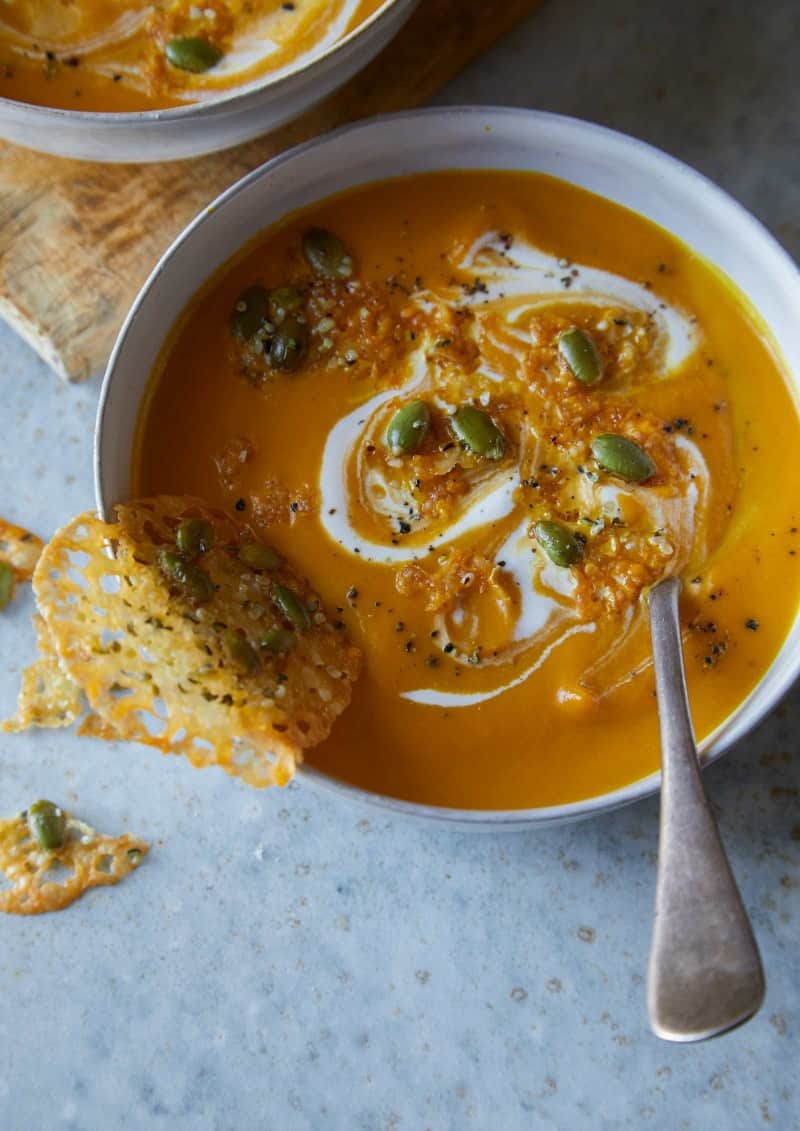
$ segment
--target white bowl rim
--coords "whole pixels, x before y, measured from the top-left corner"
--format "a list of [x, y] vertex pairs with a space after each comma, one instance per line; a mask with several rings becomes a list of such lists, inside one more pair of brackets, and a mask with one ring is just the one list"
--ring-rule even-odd
[[[713, 197], [777, 258], [800, 285], [800, 269], [780, 243], [764, 225], [730, 194], [690, 165], [641, 139], [593, 122], [547, 111], [503, 106], [459, 105], [421, 108], [370, 117], [340, 127], [299, 144], [279, 154], [242, 177], [201, 210], [166, 249], [138, 293], [122, 325], [106, 366], [98, 403], [93, 448], [95, 497], [99, 514], [108, 514], [101, 481], [103, 422], [116, 362], [124, 347], [126, 337], [146, 301], [151, 285], [162, 274], [175, 251], [201, 227], [209, 214], [217, 212], [233, 198], [278, 167], [311, 149], [332, 143], [342, 134], [373, 129], [378, 125], [438, 116], [445, 122], [448, 118], [522, 118], [602, 137], [669, 168]], [[366, 790], [310, 766], [300, 765], [297, 775], [311, 786], [351, 800], [434, 824], [473, 830], [522, 831], [584, 819], [649, 797], [661, 790], [660, 770], [612, 791], [565, 804], [517, 809], [468, 809], [422, 804]], [[743, 725], [739, 720], [744, 708], [769, 678], [776, 659], [734, 712], [698, 745], [703, 768], [719, 759], [732, 745], [759, 724], [787, 692], [800, 675], [800, 650], [795, 661], [775, 682], [768, 695], [758, 707], [754, 716]], [[468, 163], [457, 167], [468, 171]]]
[[65, 122], [88, 126], [111, 124], [135, 126], [146, 123], [180, 121], [190, 117], [197, 119], [216, 116], [239, 109], [250, 101], [259, 99], [265, 91], [277, 90], [348, 48], [354, 40], [380, 20], [401, 0], [383, 0], [378, 8], [346, 34], [318, 54], [314, 54], [300, 66], [289, 65], [278, 72], [239, 86], [234, 86], [219, 98], [160, 109], [156, 108], [142, 111], [87, 111], [45, 106], [0, 96], [0, 122], [3, 115], [38, 119], [39, 124], [57, 125]]

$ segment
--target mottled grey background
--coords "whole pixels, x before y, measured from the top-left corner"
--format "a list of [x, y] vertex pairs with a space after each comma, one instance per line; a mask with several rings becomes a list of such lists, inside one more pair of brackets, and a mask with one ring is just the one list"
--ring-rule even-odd
[[[744, 1029], [706, 1045], [675, 1048], [648, 1033], [643, 997], [655, 868], [657, 805], [653, 801], [591, 822], [537, 834], [485, 836], [433, 831], [313, 794], [305, 785], [264, 795], [150, 751], [99, 744], [52, 732], [1, 739], [0, 812], [14, 812], [38, 795], [54, 796], [109, 833], [129, 827], [154, 842], [143, 870], [116, 890], [95, 891], [63, 915], [0, 921], [0, 1128], [4, 1131], [117, 1131], [239, 1131], [458, 1131], [462, 1129], [598, 1131], [638, 1128], [743, 1131], [800, 1126], [797, 1086], [799, 1006], [800, 767], [796, 756], [800, 702], [796, 689], [774, 716], [706, 775], [762, 949], [770, 988], [762, 1014]], [[798, 4], [555, 0], [449, 88], [440, 102], [494, 102], [547, 108], [594, 119], [651, 140], [708, 172], [761, 217], [794, 254], [799, 252]], [[62, 387], [10, 333], [1, 330], [0, 355], [4, 443], [0, 446], [1, 512], [44, 533], [92, 501], [89, 448], [98, 386]], [[0, 711], [12, 708], [21, 667], [33, 651], [27, 597], [0, 619]]]

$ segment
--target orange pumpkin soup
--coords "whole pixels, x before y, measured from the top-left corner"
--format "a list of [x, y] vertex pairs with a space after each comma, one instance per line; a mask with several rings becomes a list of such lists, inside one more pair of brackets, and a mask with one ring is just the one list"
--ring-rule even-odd
[[164, 108], [221, 97], [231, 89], [297, 65], [328, 49], [380, 7], [382, 0], [303, 0], [294, 4], [268, 0], [255, 4], [248, 0], [78, 0], [20, 0], [4, 7], [0, 19], [0, 96], [38, 105], [85, 111], [122, 112]]
[[365, 654], [364, 672], [330, 737], [306, 756], [314, 766], [364, 788], [419, 802], [467, 808], [517, 808], [570, 802], [618, 788], [658, 768], [659, 754], [646, 606], [647, 589], [668, 574], [685, 578], [682, 606], [689, 688], [698, 736], [705, 737], [724, 721], [765, 673], [796, 615], [800, 593], [797, 565], [800, 463], [777, 456], [800, 447], [797, 410], [773, 348], [754, 314], [721, 274], [666, 232], [619, 206], [555, 179], [530, 174], [458, 172], [417, 176], [358, 188], [286, 219], [226, 266], [186, 312], [150, 383], [134, 457], [135, 494], [190, 493], [238, 511], [308, 577]]

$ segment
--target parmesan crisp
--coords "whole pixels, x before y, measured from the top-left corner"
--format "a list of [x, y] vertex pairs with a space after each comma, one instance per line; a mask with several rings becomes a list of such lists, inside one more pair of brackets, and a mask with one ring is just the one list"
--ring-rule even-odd
[[116, 884], [138, 866], [149, 847], [144, 841], [126, 834], [119, 837], [104, 836], [66, 811], [62, 811], [65, 822], [64, 844], [56, 849], [43, 849], [31, 832], [24, 812], [12, 818], [0, 820], [0, 869], [10, 885], [0, 891], [0, 912], [23, 915], [30, 915], [60, 910], [70, 905], [90, 888]]
[[[246, 525], [196, 499], [165, 496], [117, 507], [118, 523], [107, 524], [92, 514], [81, 515], [59, 531], [45, 549], [34, 576], [34, 593], [61, 672], [83, 692], [97, 720], [89, 720], [84, 732], [143, 742], [169, 753], [185, 754], [196, 767], [216, 764], [255, 787], [288, 783], [305, 749], [323, 740], [351, 698], [351, 685], [360, 669], [360, 654], [328, 620], [308, 584], [274, 554], [269, 568], [256, 568], [240, 558], [242, 548], [258, 542]], [[187, 520], [207, 522], [213, 530], [212, 545], [184, 558], [176, 550], [176, 530]], [[17, 719], [35, 713], [35, 699], [21, 705]], [[204, 585], [187, 585], [180, 575], [190, 570]]]

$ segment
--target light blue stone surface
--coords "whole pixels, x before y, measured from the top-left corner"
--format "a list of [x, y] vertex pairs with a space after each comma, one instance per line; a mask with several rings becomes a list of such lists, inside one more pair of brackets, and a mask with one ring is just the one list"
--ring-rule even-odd
[[[733, 1131], [800, 1127], [797, 1068], [800, 1045], [800, 810], [800, 698], [796, 689], [772, 717], [706, 776], [763, 953], [769, 994], [757, 1020], [709, 1045], [675, 1047], [649, 1035], [643, 997], [655, 873], [657, 804], [653, 801], [586, 823], [535, 834], [469, 835], [425, 828], [298, 787], [257, 794], [214, 771], [196, 772], [177, 759], [52, 732], [0, 739], [0, 813], [14, 812], [39, 795], [52, 796], [109, 833], [129, 828], [154, 843], [144, 867], [118, 888], [94, 891], [62, 915], [0, 921], [0, 1130], [5, 1131], [207, 1131], [460, 1131], [466, 1129]], [[553, 2], [454, 84], [440, 101], [504, 102], [573, 112], [643, 136], [701, 167], [761, 216], [791, 250], [800, 252], [800, 199], [796, 3]], [[1, 513], [45, 533], [92, 502], [90, 443], [98, 385], [65, 388], [4, 328], [0, 332], [3, 443], [0, 448]], [[0, 713], [12, 710], [21, 668], [33, 655], [27, 594], [0, 618]]]

